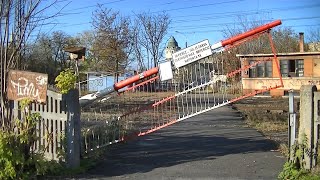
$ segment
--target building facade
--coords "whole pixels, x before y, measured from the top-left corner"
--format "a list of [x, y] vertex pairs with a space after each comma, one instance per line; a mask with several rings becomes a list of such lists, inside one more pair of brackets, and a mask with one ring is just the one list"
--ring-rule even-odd
[[243, 93], [251, 92], [254, 90], [258, 90], [265, 89], [269, 87], [273, 87], [276, 85], [280, 85], [280, 78], [279, 70], [282, 77], [284, 87], [276, 89], [270, 91], [270, 96], [281, 96], [286, 95], [287, 92], [291, 90], [296, 91], [300, 90], [301, 85], [316, 85], [319, 90], [320, 88], [320, 52], [297, 52], [293, 53], [278, 53], [277, 56], [279, 63], [280, 69], [278, 70], [278, 67], [276, 61], [273, 61], [273, 54], [238, 54], [237, 57], [239, 57], [241, 62], [241, 66], [244, 67], [259, 61], [263, 62], [252, 67], [248, 70], [242, 72], [242, 79]]

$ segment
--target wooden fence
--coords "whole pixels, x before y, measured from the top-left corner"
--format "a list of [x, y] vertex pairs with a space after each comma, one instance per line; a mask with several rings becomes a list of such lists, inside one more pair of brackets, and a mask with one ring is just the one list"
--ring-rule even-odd
[[[30, 106], [31, 113], [40, 113], [41, 119], [36, 125], [36, 130], [37, 140], [33, 147], [35, 151], [39, 151], [44, 150], [45, 157], [49, 160], [65, 160], [69, 167], [77, 167], [80, 162], [80, 111], [78, 95], [78, 91], [74, 90], [65, 95], [60, 94], [53, 91], [47, 90], [47, 97], [46, 104], [38, 104], [32, 103]], [[13, 113], [14, 117], [21, 119], [23, 115], [20, 110], [19, 105], [19, 101], [13, 101]]]

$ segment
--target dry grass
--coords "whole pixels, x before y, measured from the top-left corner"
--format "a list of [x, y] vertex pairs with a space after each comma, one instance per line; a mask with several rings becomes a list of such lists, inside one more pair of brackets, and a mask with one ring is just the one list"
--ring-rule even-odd
[[240, 101], [234, 104], [234, 107], [242, 113], [245, 117], [245, 121], [248, 126], [256, 129], [270, 139], [274, 141], [278, 144], [278, 149], [283, 155], [287, 156], [289, 151], [287, 144], [288, 139], [287, 134], [288, 122], [287, 117], [288, 119], [288, 99], [278, 98], [250, 98]]
[[289, 157], [289, 149], [287, 144], [281, 143], [280, 143], [278, 147], [279, 152], [286, 157]]
[[260, 108], [262, 107], [256, 107], [256, 109], [245, 110], [241, 109], [240, 110], [245, 116], [246, 122], [249, 126], [255, 128], [263, 133], [276, 132], [285, 132], [287, 129], [287, 114], [285, 113], [278, 113], [280, 112], [274, 113], [273, 113]]
[[254, 128], [263, 133], [274, 132], [283, 132], [287, 130], [287, 123], [285, 122], [280, 122], [268, 121], [260, 122], [246, 121], [246, 122], [249, 126]]

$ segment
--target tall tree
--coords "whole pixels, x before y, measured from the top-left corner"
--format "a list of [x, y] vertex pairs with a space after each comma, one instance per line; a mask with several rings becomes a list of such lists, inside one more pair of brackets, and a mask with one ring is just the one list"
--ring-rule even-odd
[[309, 46], [311, 51], [320, 51], [320, 28], [315, 28], [311, 29], [308, 33], [308, 34], [307, 38], [309, 42]]
[[31, 71], [44, 73], [48, 74], [48, 78], [49, 84], [54, 84], [54, 80], [57, 75], [64, 69], [69, 67], [73, 64], [69, 59], [68, 54], [64, 50], [64, 48], [72, 46], [76, 46], [78, 43], [76, 39], [68, 35], [61, 31], [55, 31], [50, 35], [44, 34], [40, 34], [38, 39], [36, 42], [28, 44], [28, 50], [24, 56], [26, 60], [25, 68]]
[[43, 12], [57, 2], [57, 0], [49, 4], [40, 6], [41, 0], [2, 0], [0, 3], [0, 68], [0, 117], [2, 121], [0, 126], [5, 127], [9, 125], [10, 121], [9, 110], [8, 112], [9, 106], [7, 96], [7, 76], [10, 69], [22, 69], [23, 61], [22, 57], [25, 51], [26, 43], [29, 37], [36, 27], [39, 27], [42, 23], [47, 17], [43, 16]]
[[147, 67], [147, 65], [145, 63], [145, 59], [147, 51], [146, 50], [148, 46], [146, 45], [149, 43], [145, 43], [143, 38], [141, 36], [142, 29], [140, 23], [136, 18], [133, 27], [132, 34], [133, 40], [132, 38], [133, 50], [133, 56], [137, 63], [138, 67], [137, 67], [139, 71], [142, 71], [146, 69]]
[[140, 42], [146, 50], [148, 54], [148, 52], [151, 54], [154, 67], [158, 66], [158, 62], [161, 56], [161, 47], [160, 47], [162, 40], [163, 42], [164, 37], [167, 33], [171, 19], [170, 19], [168, 14], [164, 12], [162, 13], [157, 14], [149, 13], [145, 13], [139, 14], [138, 13], [137, 18], [142, 27], [140, 33], [141, 31], [140, 37], [141, 35]]
[[115, 75], [116, 81], [118, 80], [119, 73], [122, 73], [129, 63], [129, 56], [131, 52], [132, 48], [131, 40], [130, 19], [126, 17], [122, 17], [119, 12], [99, 5], [97, 10], [93, 14], [93, 19], [92, 23], [95, 31], [95, 39], [93, 44], [92, 51], [95, 57], [95, 64], [91, 65], [94, 70], [100, 70], [106, 71]]
[[[229, 52], [224, 54], [225, 64], [226, 62], [225, 71], [229, 72], [236, 69], [240, 67], [239, 59], [234, 55], [239, 54], [247, 54], [268, 53], [272, 53], [269, 40], [267, 36], [260, 36], [259, 38], [251, 40], [236, 47], [231, 49]], [[277, 52], [281, 53], [290, 52], [295, 52], [299, 51], [299, 38], [297, 34], [290, 28], [285, 28], [277, 27], [271, 31], [274, 43], [276, 47]], [[247, 31], [267, 23], [267, 22], [263, 20], [264, 16], [259, 17], [255, 17], [241, 16], [234, 25], [226, 27], [223, 33], [225, 38], [228, 38]]]

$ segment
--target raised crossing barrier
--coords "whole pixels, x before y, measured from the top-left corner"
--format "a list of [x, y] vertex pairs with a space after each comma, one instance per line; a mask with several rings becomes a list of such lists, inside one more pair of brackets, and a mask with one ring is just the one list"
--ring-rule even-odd
[[[115, 85], [102, 91], [87, 95], [84, 97], [80, 98], [80, 103], [83, 107], [82, 116], [82, 120], [92, 125], [86, 130], [84, 152], [88, 152], [97, 148], [128, 139], [150, 133], [175, 123], [211, 110], [257, 94], [266, 92], [283, 86], [279, 65], [272, 39], [270, 29], [282, 23], [278, 20], [222, 41], [210, 46], [208, 40], [203, 41], [174, 53], [172, 61], [168, 61], [156, 67], [115, 84]], [[231, 71], [226, 71], [226, 62], [221, 53], [238, 45], [254, 38], [259, 38], [262, 34], [267, 34], [274, 57], [263, 61], [258, 61], [242, 68]], [[241, 94], [241, 84], [229, 80], [236, 76], [241, 76], [241, 73], [266, 61], [271, 61], [274, 66], [278, 75], [278, 81], [265, 87], [265, 89], [255, 90]], [[104, 97], [108, 99], [103, 102], [94, 102]], [[110, 94], [118, 91], [118, 95]], [[94, 114], [94, 118], [90, 118], [90, 114]], [[110, 116], [107, 120], [102, 117]], [[105, 119], [100, 121], [97, 119]], [[92, 129], [100, 129], [95, 131]]]

